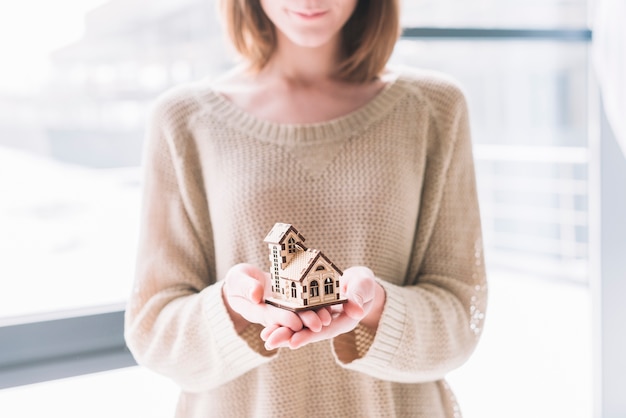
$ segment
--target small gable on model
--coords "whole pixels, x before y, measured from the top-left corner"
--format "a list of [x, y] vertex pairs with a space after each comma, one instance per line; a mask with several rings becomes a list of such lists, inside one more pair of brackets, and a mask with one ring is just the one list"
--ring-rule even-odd
[[283, 308], [295, 311], [317, 308], [346, 302], [346, 299], [341, 297], [340, 292], [342, 271], [319, 250], [307, 249], [304, 245], [304, 238], [291, 224], [276, 223], [263, 242], [268, 243], [272, 289], [272, 298], [265, 299], [267, 303]]

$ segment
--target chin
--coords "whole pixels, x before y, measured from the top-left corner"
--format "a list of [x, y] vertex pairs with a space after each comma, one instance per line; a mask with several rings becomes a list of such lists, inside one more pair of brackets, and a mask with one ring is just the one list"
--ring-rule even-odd
[[295, 45], [306, 48], [320, 48], [325, 46], [332, 42], [332, 37], [324, 36], [293, 36], [288, 39]]
[[325, 42], [297, 42], [296, 45], [303, 48], [315, 49], [323, 47], [328, 43]]

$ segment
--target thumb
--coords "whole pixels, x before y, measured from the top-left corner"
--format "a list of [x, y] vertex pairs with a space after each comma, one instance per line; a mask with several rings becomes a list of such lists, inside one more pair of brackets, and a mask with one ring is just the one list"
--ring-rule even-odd
[[254, 303], [260, 303], [263, 299], [265, 288], [266, 277], [264, 272], [253, 266], [248, 264], [238, 264], [230, 269], [226, 275], [225, 284], [225, 290], [228, 297], [235, 297], [244, 298]]
[[375, 288], [376, 284], [373, 272], [369, 269], [365, 267], [354, 267], [347, 269], [344, 273], [344, 286], [345, 294], [348, 300], [344, 307], [346, 314], [352, 318], [359, 320], [365, 316], [369, 310], [371, 303], [375, 296]]

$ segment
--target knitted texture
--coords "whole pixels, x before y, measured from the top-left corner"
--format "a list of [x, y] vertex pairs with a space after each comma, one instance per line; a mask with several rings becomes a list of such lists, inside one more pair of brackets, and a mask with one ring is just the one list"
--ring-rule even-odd
[[[176, 381], [182, 390], [177, 412], [179, 417], [276, 417], [403, 416], [436, 418], [459, 416], [459, 409], [443, 377], [462, 364], [471, 355], [482, 330], [487, 294], [467, 109], [463, 94], [455, 83], [434, 72], [415, 71], [399, 73], [375, 98], [357, 110], [329, 122], [301, 125], [278, 124], [255, 118], [216, 93], [209, 81], [183, 86], [164, 94], [156, 103], [149, 126], [145, 152], [144, 199], [136, 279], [126, 314], [126, 341], [138, 362]], [[250, 326], [238, 336], [221, 296], [222, 280], [231, 266], [244, 261], [269, 271], [268, 251], [263, 239], [275, 222], [292, 223], [306, 237], [308, 245], [320, 249], [342, 269], [361, 264], [372, 269], [386, 292], [385, 308], [374, 336], [360, 327], [350, 333], [296, 350], [282, 349], [266, 352], [259, 337], [260, 326]]]

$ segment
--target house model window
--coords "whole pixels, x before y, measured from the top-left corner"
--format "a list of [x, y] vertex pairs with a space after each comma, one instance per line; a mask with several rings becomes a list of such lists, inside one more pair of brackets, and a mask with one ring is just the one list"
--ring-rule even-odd
[[269, 248], [270, 269], [272, 288], [272, 296], [266, 299], [266, 303], [286, 309], [296, 311], [318, 308], [346, 302], [346, 298], [342, 297], [340, 293], [342, 271], [320, 251], [315, 249], [307, 249], [303, 244], [305, 239], [292, 225], [283, 223], [276, 223], [264, 240]]

